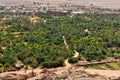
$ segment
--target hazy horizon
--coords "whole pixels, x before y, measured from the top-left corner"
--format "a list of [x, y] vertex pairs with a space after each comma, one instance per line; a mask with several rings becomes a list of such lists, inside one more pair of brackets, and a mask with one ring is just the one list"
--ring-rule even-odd
[[30, 5], [34, 3], [32, 2], [38, 2], [47, 4], [48, 3], [53, 5], [57, 5], [66, 4], [64, 3], [70, 4], [81, 5], [90, 6], [91, 4], [96, 7], [109, 8], [116, 8], [114, 9], [118, 8], [116, 9], [120, 8], [120, 4], [119, 6], [120, 2], [120, 0], [56, 0], [58, 1], [54, 0], [0, 0], [0, 6], [7, 6], [22, 5]]

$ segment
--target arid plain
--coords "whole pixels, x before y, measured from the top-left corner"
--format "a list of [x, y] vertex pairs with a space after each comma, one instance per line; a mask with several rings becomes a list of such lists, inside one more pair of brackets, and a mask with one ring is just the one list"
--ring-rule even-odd
[[52, 5], [56, 5], [71, 4], [80, 5], [87, 6], [91, 6], [91, 5], [95, 7], [109, 8], [113, 8], [116, 9], [120, 8], [120, 4], [119, 6], [120, 2], [120, 0], [0, 0], [0, 5], [8, 6], [11, 5], [32, 5], [34, 1], [35, 2], [43, 3], [47, 4], [48, 3]]

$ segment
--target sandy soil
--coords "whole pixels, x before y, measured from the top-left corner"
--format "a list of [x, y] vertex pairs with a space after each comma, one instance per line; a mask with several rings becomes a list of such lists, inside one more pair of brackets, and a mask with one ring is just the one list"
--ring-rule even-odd
[[[115, 77], [117, 78], [120, 77], [120, 70], [98, 70], [98, 69], [83, 69], [84, 70], [87, 72], [91, 74], [95, 74], [95, 75], [98, 74], [98, 75], [106, 76], [106, 77]], [[81, 69], [82, 70], [82, 69]]]
[[73, 57], [75, 58], [79, 56], [79, 51], [78, 53], [75, 49], [74, 52], [75, 52]]

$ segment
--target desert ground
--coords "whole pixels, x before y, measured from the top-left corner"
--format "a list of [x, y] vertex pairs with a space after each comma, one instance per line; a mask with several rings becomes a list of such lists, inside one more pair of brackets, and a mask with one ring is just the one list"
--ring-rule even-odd
[[34, 1], [35, 2], [43, 3], [47, 4], [48, 3], [52, 5], [56, 5], [71, 4], [79, 5], [90, 6], [91, 5], [97, 7], [107, 8], [120, 9], [120, 5], [118, 4], [120, 4], [120, 0], [0, 0], [0, 5], [5, 5], [3, 6], [8, 5], [6, 6], [13, 5], [32, 5]]

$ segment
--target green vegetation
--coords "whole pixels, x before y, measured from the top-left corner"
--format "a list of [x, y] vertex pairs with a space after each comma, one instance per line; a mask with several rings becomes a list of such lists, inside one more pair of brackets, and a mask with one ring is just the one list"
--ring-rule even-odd
[[93, 68], [98, 69], [102, 69], [102, 66], [104, 65], [100, 64], [93, 64], [91, 65], [84, 65], [85, 68]]
[[[41, 15], [40, 13], [35, 15], [41, 18], [36, 21], [38, 22], [31, 22], [29, 17], [23, 16], [24, 17], [18, 16], [11, 19], [8, 19], [4, 21], [0, 21], [0, 64], [6, 68], [12, 66], [14, 66], [17, 60], [21, 61], [25, 64], [29, 65], [35, 68], [36, 67], [41, 66], [50, 68], [53, 67], [63, 66], [63, 63], [66, 58], [70, 58], [69, 61], [73, 63], [73, 62], [77, 62], [77, 60], [72, 58], [73, 54], [74, 54], [74, 50], [76, 50], [82, 55], [77, 58], [80, 59], [85, 59], [89, 61], [94, 60], [98, 60], [98, 61], [107, 57], [114, 57], [119, 58], [120, 52], [120, 16], [118, 15], [110, 14], [112, 15], [102, 14], [86, 14], [76, 15], [72, 17], [68, 16], [53, 16], [49, 14], [47, 14]], [[64, 43], [63, 36], [65, 36], [67, 42], [70, 49], [66, 48], [66, 47]]]
[[112, 63], [107, 63], [106, 65], [111, 68], [116, 70], [120, 70], [120, 66], [116, 63], [114, 62], [110, 62]]
[[70, 58], [68, 59], [69, 63], [77, 63], [78, 62], [78, 58]]
[[107, 62], [109, 63], [96, 64], [94, 64], [84, 65], [85, 68], [89, 68], [102, 69], [109, 69], [120, 70], [120, 66], [115, 62]]

